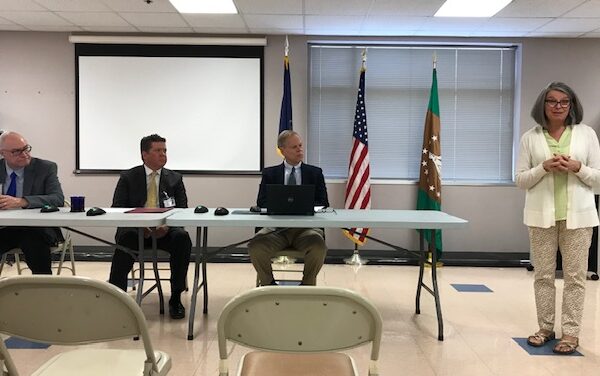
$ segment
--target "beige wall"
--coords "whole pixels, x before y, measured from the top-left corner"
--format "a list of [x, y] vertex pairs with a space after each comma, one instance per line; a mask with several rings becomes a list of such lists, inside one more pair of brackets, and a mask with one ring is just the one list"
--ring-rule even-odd
[[[74, 175], [75, 151], [74, 51], [66, 33], [0, 32], [0, 128], [15, 130], [24, 134], [30, 143], [36, 156], [56, 161], [59, 166], [59, 175], [65, 195], [84, 194], [88, 206], [109, 206], [117, 179], [116, 175]], [[527, 232], [522, 222], [524, 193], [513, 186], [445, 186], [442, 206], [446, 212], [468, 219], [470, 223], [466, 230], [445, 231], [444, 244], [447, 251], [527, 252], [528, 248]], [[573, 86], [582, 100], [585, 110], [584, 122], [598, 130], [600, 123], [600, 109], [596, 104], [600, 78], [600, 39], [523, 39], [505, 40], [494, 41], [522, 43], [522, 58], [520, 134], [532, 126], [528, 113], [540, 89], [549, 81], [562, 80]], [[187, 188], [190, 205], [203, 204], [208, 206], [249, 207], [255, 200], [259, 177], [249, 176], [186, 176], [184, 180]], [[265, 161], [268, 165], [280, 162], [274, 153], [282, 90], [282, 55], [284, 37], [270, 35], [265, 52]], [[290, 37], [290, 49], [294, 119], [295, 129], [306, 135], [307, 110], [307, 42], [309, 37]], [[403, 184], [372, 184], [373, 208], [413, 209], [416, 201], [416, 186]], [[380, 235], [407, 248], [417, 248], [417, 238], [414, 231], [392, 231], [374, 229], [373, 236]], [[228, 231], [218, 229], [210, 232], [209, 245], [223, 245], [253, 234], [251, 229]], [[343, 207], [344, 183], [328, 182], [331, 203], [335, 207]], [[327, 230], [329, 248], [351, 248], [352, 244], [336, 230]], [[114, 233], [112, 229], [93, 229], [96, 235], [111, 239]], [[98, 148], [119, 135], [107, 135], [106, 139], [98, 141]], [[88, 239], [76, 238], [77, 245], [95, 244]], [[484, 39], [443, 39], [445, 40], [476, 42]], [[369, 241], [366, 248], [377, 249], [383, 248]]]

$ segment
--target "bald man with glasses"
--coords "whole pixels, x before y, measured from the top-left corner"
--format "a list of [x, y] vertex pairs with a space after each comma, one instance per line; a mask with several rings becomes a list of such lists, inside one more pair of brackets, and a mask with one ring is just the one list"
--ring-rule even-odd
[[[64, 197], [57, 173], [57, 166], [54, 162], [32, 157], [30, 153], [32, 149], [23, 136], [15, 132], [7, 131], [0, 134], [0, 184], [2, 188], [0, 195], [0, 210], [39, 208], [44, 205], [63, 206]], [[14, 248], [19, 248], [23, 251], [27, 263], [33, 274], [51, 274], [51, 264], [50, 247], [63, 239], [59, 228], [27, 227], [5, 227], [0, 230], [0, 255]]]

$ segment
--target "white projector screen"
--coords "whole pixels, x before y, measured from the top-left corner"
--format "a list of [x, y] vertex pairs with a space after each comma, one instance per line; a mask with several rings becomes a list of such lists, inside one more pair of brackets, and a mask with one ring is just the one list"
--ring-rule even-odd
[[262, 168], [262, 57], [192, 56], [94, 56], [77, 54], [78, 105], [77, 110], [77, 173], [112, 173], [141, 164], [139, 144], [142, 137], [156, 133], [167, 139], [168, 159], [166, 168], [191, 173], [258, 173]]

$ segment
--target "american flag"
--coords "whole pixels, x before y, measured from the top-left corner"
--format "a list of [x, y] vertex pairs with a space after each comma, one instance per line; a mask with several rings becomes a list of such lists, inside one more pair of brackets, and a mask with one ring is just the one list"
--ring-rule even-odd
[[[367, 119], [365, 105], [365, 68], [363, 59], [363, 66], [361, 69], [354, 124], [353, 137], [353, 144], [350, 158], [349, 171], [345, 197], [345, 209], [370, 209], [371, 204], [370, 173], [368, 146]], [[369, 228], [353, 228], [348, 231], [344, 230], [345, 234], [358, 245], [365, 244]]]

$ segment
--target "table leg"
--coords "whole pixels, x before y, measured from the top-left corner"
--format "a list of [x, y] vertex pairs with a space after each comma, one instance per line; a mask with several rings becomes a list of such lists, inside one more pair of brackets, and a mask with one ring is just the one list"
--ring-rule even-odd
[[208, 299], [207, 275], [207, 260], [208, 256], [207, 255], [208, 251], [207, 246], [207, 238], [208, 234], [207, 227], [204, 227], [204, 233], [202, 245], [202, 282], [204, 293], [203, 300], [204, 298], [204, 304], [203, 313], [207, 315]]
[[152, 242], [153, 264], [154, 274], [155, 280], [155, 284], [158, 290], [160, 310], [159, 311], [161, 315], [164, 315], [164, 299], [161, 282], [158, 267], [157, 239], [153, 231], [152, 236]]
[[137, 303], [140, 307], [143, 296], [143, 292], [144, 270], [144, 259], [143, 255], [144, 251], [144, 228], [138, 228], [138, 253], [139, 273], [138, 286], [136, 300]]
[[444, 337], [442, 312], [438, 286], [437, 281], [437, 254], [435, 240], [435, 230], [431, 230], [431, 247], [432, 261], [431, 270], [433, 290], [434, 299], [435, 299], [436, 308], [438, 324], [438, 340], [443, 341], [443, 337]]
[[419, 247], [421, 251], [419, 254], [419, 273], [416, 297], [415, 301], [416, 307], [415, 313], [420, 315], [420, 302], [421, 292], [423, 284], [424, 268], [425, 264], [426, 252], [424, 245], [424, 239], [422, 231], [419, 231], [420, 246]]
[[202, 228], [197, 226], [196, 241], [195, 266], [194, 273], [194, 279], [193, 283], [191, 304], [190, 311], [188, 319], [188, 333], [187, 340], [193, 340], [193, 333], [197, 295], [200, 287], [199, 283], [200, 275], [200, 267], [201, 257], [203, 257], [204, 251], [202, 249], [202, 256], [200, 253], [202, 238]]

